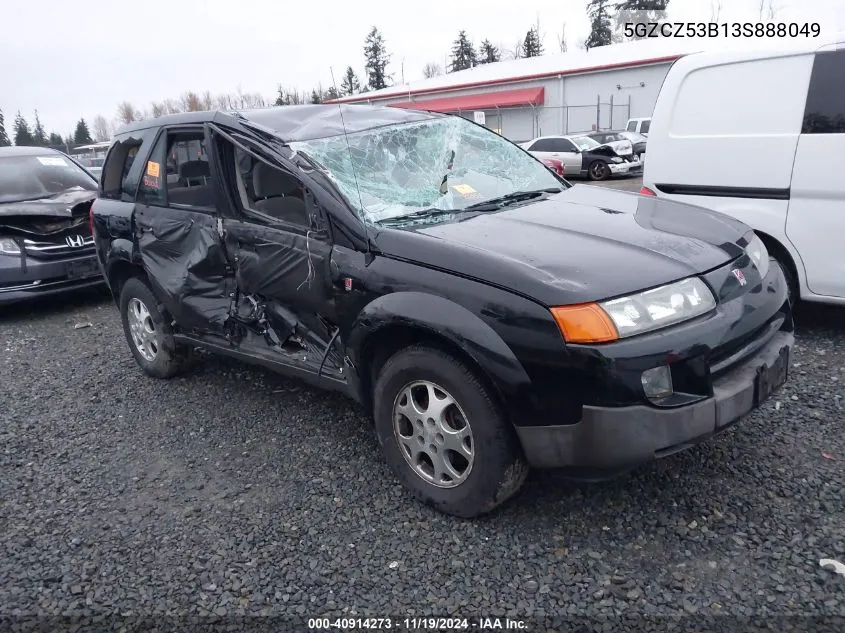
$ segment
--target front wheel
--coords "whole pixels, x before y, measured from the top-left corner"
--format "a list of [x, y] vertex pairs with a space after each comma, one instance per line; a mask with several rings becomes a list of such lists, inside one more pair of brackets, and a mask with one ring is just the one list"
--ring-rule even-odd
[[527, 476], [528, 468], [512, 429], [488, 387], [463, 363], [443, 351], [425, 346], [414, 346], [399, 352], [386, 362], [379, 375], [374, 390], [374, 415], [377, 434], [386, 460], [396, 476], [418, 499], [444, 513], [466, 518], [474, 517], [492, 510], [515, 494]]
[[610, 175], [610, 169], [607, 163], [599, 160], [591, 163], [589, 170], [589, 176], [591, 180], [598, 181], [606, 180]]
[[162, 315], [162, 310], [148, 286], [140, 278], [134, 277], [126, 282], [122, 288], [119, 303], [124, 332], [131, 351], [138, 364], [148, 375], [159, 378], [170, 378], [186, 368], [190, 361], [190, 349], [176, 344], [172, 330]]

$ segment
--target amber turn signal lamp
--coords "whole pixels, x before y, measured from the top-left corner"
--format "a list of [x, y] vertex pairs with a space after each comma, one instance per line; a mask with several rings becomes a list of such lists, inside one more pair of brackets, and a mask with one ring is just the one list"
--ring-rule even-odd
[[588, 303], [558, 307], [552, 307], [551, 311], [558, 326], [566, 342], [573, 343], [603, 343], [615, 341], [619, 338], [616, 328], [611, 319], [603, 309], [597, 303]]

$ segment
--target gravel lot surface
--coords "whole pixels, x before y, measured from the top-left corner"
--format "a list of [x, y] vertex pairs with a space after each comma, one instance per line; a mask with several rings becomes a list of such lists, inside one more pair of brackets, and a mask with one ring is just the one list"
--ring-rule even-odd
[[230, 616], [248, 614], [405, 616], [409, 614], [519, 616], [646, 614], [845, 614], [845, 578], [819, 567], [819, 558], [845, 559], [845, 309], [805, 308], [800, 315], [793, 375], [787, 386], [760, 410], [714, 441], [606, 484], [573, 483], [552, 472], [533, 473], [518, 497], [494, 514], [472, 522], [445, 517], [416, 504], [394, 480], [382, 460], [371, 426], [352, 402], [226, 359], [204, 358], [186, 376], [164, 382], [148, 378], [134, 365], [111, 300], [96, 293], [0, 311], [0, 616], [86, 614]]

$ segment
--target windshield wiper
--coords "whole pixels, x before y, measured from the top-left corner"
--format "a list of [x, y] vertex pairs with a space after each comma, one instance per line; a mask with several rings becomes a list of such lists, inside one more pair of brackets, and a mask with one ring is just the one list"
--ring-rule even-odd
[[424, 209], [407, 214], [385, 218], [378, 221], [379, 224], [397, 222], [401, 223], [402, 222], [413, 221], [419, 219], [427, 219], [436, 217], [440, 217], [448, 215], [453, 215], [462, 211], [460, 210], [447, 210], [432, 208]]
[[543, 189], [528, 191], [518, 191], [470, 205], [462, 209], [465, 211], [489, 211], [501, 209], [511, 204], [540, 197], [546, 193], [560, 193], [563, 189], [553, 187]]

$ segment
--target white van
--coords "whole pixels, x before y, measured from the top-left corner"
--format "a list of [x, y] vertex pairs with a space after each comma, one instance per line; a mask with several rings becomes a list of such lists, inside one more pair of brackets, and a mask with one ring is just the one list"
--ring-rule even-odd
[[678, 59], [668, 73], [656, 102], [641, 193], [674, 199], [714, 209], [737, 218], [754, 228], [772, 256], [781, 263], [792, 290], [792, 298], [845, 305], [845, 127], [845, 33], [821, 45], [818, 41], [785, 51], [730, 51], [697, 53]]

